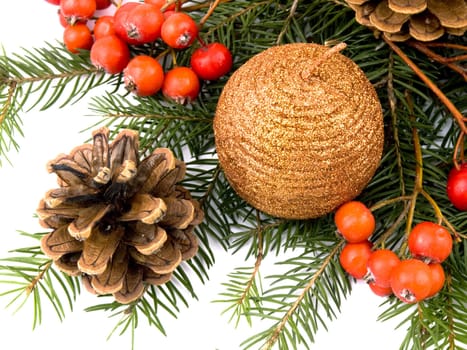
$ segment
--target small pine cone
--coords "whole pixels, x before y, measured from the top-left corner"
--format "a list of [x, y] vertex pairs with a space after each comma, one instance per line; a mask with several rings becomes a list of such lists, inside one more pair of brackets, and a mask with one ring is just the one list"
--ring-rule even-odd
[[188, 190], [178, 184], [185, 176], [185, 164], [174, 157], [170, 150], [160, 147], [140, 162], [138, 158], [138, 133], [129, 129], [120, 132], [112, 143], [108, 142], [109, 132], [107, 128], [100, 128], [93, 133], [93, 143], [76, 147], [68, 155], [62, 154], [48, 163], [48, 171], [57, 174], [59, 187], [48, 191], [40, 202], [37, 212], [42, 226], [54, 230], [41, 238], [41, 247], [44, 253], [53, 260], [58, 269], [72, 276], [82, 276], [83, 283], [87, 289], [98, 294], [112, 294], [118, 302], [129, 303], [138, 299], [144, 292], [148, 284], [157, 285], [163, 284], [170, 280], [172, 273], [182, 261], [192, 258], [197, 253], [198, 243], [193, 230], [203, 219], [204, 215], [198, 202], [192, 198]]
[[467, 1], [463, 0], [352, 0], [346, 0], [347, 4], [355, 11], [356, 17], [356, 21], [361, 24], [382, 32], [384, 36], [393, 41], [403, 41], [413, 38], [417, 40], [426, 42], [436, 40], [446, 33], [462, 37], [467, 29]]

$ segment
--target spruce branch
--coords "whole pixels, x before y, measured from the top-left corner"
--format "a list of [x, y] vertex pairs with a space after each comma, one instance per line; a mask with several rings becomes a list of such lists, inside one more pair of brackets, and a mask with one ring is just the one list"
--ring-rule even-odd
[[[10, 307], [17, 303], [16, 312], [20, 310], [32, 295], [33, 313], [33, 329], [40, 325], [42, 321], [43, 299], [48, 300], [49, 304], [55, 311], [58, 318], [62, 321], [66, 315], [66, 311], [61, 299], [65, 296], [70, 311], [72, 311], [74, 303], [80, 292], [80, 287], [76, 277], [71, 277], [56, 271], [52, 264], [52, 261], [43, 254], [39, 246], [31, 246], [31, 247], [16, 249], [10, 252], [11, 257], [0, 259], [0, 284], [15, 286], [0, 293], [0, 296], [12, 295], [13, 297], [6, 306]], [[42, 233], [30, 234], [22, 232], [22, 235], [37, 240], [43, 235]]]
[[331, 251], [317, 271], [313, 275], [295, 301], [290, 307], [268, 338], [266, 342], [261, 348], [263, 350], [271, 349], [274, 344], [278, 341], [278, 339], [292, 316], [297, 310], [300, 306], [301, 303], [316, 283], [330, 263], [340, 249], [343, 243], [343, 241], [338, 244], [336, 244], [332, 251]]
[[283, 274], [268, 276], [274, 280], [269, 289], [265, 291], [262, 301], [262, 310], [252, 310], [252, 315], [264, 319], [274, 321], [271, 327], [245, 340], [242, 344], [245, 348], [250, 348], [256, 344], [261, 343], [261, 349], [270, 349], [277, 343], [279, 349], [297, 348], [297, 343], [309, 348], [319, 324], [325, 326], [325, 321], [321, 315], [323, 311], [330, 319], [336, 316], [335, 308], [339, 309], [341, 301], [340, 293], [345, 295], [350, 287], [348, 281], [336, 263], [336, 257], [343, 243], [342, 241], [321, 243], [319, 253], [314, 255], [315, 250], [306, 251], [280, 264], [286, 266], [291, 266], [291, 269]]
[[253, 303], [256, 309], [261, 309], [260, 299], [262, 295], [261, 279], [259, 275], [261, 265], [263, 258], [263, 241], [260, 215], [257, 210], [257, 233], [256, 237], [258, 249], [254, 267], [238, 268], [233, 272], [228, 275], [229, 281], [222, 284], [228, 290], [219, 295], [227, 298], [216, 300], [214, 302], [221, 302], [230, 304], [223, 312], [231, 311], [230, 322], [235, 316], [235, 326], [238, 326], [241, 317], [243, 316], [251, 327], [252, 321], [250, 311]]
[[68, 52], [62, 43], [55, 46], [46, 42], [45, 47], [32, 50], [24, 49], [22, 53], [9, 56], [4, 53], [0, 57], [0, 121], [0, 159], [6, 156], [7, 151], [13, 146], [17, 150], [19, 146], [16, 140], [17, 134], [22, 135], [20, 113], [26, 108], [30, 110], [39, 106], [40, 110], [45, 110], [59, 103], [60, 107], [77, 102], [93, 89], [102, 85], [112, 83], [116, 77], [100, 73], [91, 65], [88, 53], [74, 54]]

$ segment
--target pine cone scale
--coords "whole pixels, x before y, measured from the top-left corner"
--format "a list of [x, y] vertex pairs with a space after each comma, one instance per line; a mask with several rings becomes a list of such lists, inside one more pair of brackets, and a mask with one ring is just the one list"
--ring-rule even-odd
[[126, 212], [118, 218], [122, 221], [133, 221], [138, 220], [144, 222], [142, 223], [151, 224], [156, 223], [162, 219], [167, 211], [167, 206], [165, 202], [160, 198], [155, 198], [148, 194], [143, 194], [139, 195], [136, 195], [132, 201], [130, 210]]
[[388, 5], [387, 1], [383, 1], [378, 4], [373, 13], [369, 17], [371, 24], [379, 28], [383, 28], [384, 31], [390, 33], [395, 33], [401, 30], [403, 24], [409, 19], [409, 15], [395, 12], [390, 9]]
[[144, 268], [143, 278], [146, 283], [153, 285], [162, 285], [166, 283], [171, 279], [172, 275], [172, 273], [160, 274], [155, 273], [155, 272], [148, 268]]
[[79, 269], [77, 263], [81, 255], [81, 252], [77, 252], [73, 253], [69, 253], [62, 256], [54, 261], [55, 265], [56, 266], [57, 266], [59, 270], [71, 276], [78, 276], [82, 274], [82, 273]]
[[146, 255], [142, 254], [135, 249], [130, 247], [129, 251], [130, 255], [136, 262], [149, 268], [154, 272], [160, 274], [166, 274], [172, 272], [179, 265], [182, 260], [182, 255], [179, 249], [176, 249], [171, 239], [168, 239], [166, 243], [156, 252], [150, 255]]
[[442, 1], [428, 0], [428, 7], [430, 11], [434, 15], [438, 18], [442, 25], [448, 28], [463, 28], [467, 26], [467, 5], [465, 1], [461, 0], [450, 0]]
[[124, 281], [128, 268], [129, 256], [128, 258], [127, 248], [123, 245], [119, 245], [116, 251], [113, 255], [105, 271], [101, 274], [92, 276], [91, 279], [91, 284], [95, 291], [100, 294], [109, 294], [117, 292], [122, 289]]
[[80, 212], [78, 217], [74, 221], [70, 223], [68, 227], [69, 234], [79, 240], [87, 239], [91, 234], [93, 229], [107, 213], [111, 210], [111, 206], [107, 204], [98, 204], [88, 208], [83, 208]]
[[[92, 174], [99, 179], [98, 182], [101, 183], [106, 183], [110, 180], [110, 176], [102, 176], [101, 172], [105, 169], [109, 169], [104, 171], [105, 174], [109, 175], [110, 170], [109, 168], [110, 164], [109, 155], [109, 146], [108, 139], [109, 133], [108, 129], [104, 128], [93, 132], [93, 142], [91, 163], [90, 166], [92, 170]], [[83, 157], [87, 163], [88, 161], [88, 157]], [[101, 174], [101, 176], [98, 175]]]
[[64, 255], [69, 253], [80, 252], [83, 250], [83, 242], [75, 239], [71, 236], [69, 234], [66, 226], [63, 226], [56, 230], [55, 230], [48, 234], [44, 235], [41, 239], [41, 248], [46, 255], [55, 260], [60, 258]]
[[195, 219], [195, 208], [191, 201], [183, 199], [168, 197], [169, 198], [164, 198], [164, 202], [167, 203], [168, 210], [160, 223], [163, 226], [171, 226], [175, 228], [182, 229], [187, 228], [190, 223]]
[[149, 241], [146, 243], [140, 243], [142, 244], [137, 243], [133, 244], [133, 245], [140, 253], [145, 255], [149, 255], [153, 254], [163, 246], [167, 240], [168, 237], [166, 231], [160, 227], [156, 225], [154, 225], [154, 229], [153, 230], [155, 233], [154, 237]]
[[423, 11], [427, 8], [427, 1], [425, 0], [389, 0], [388, 3], [389, 8], [393, 11], [398, 13], [409, 14], [414, 14], [419, 13]]
[[444, 34], [444, 30], [438, 18], [431, 14], [426, 14], [423, 16], [413, 16], [410, 22], [409, 28], [409, 32], [412, 37], [418, 40], [423, 41], [426, 37], [432, 38], [432, 40], [439, 38]]
[[123, 281], [123, 285], [121, 289], [117, 292], [113, 293], [116, 300], [121, 303], [126, 304], [130, 303], [138, 299], [143, 295], [145, 288], [143, 281], [143, 268], [138, 265], [129, 265], [127, 272]]
[[97, 275], [103, 273], [107, 267], [109, 261], [116, 250], [121, 239], [123, 237], [124, 231], [123, 227], [118, 227], [111, 231], [102, 232], [100, 229], [94, 229], [90, 237], [85, 240], [81, 257], [78, 262], [78, 266], [82, 272], [92, 275]]

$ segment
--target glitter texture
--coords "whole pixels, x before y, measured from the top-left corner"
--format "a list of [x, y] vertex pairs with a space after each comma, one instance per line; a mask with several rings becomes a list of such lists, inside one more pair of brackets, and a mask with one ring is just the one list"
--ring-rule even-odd
[[273, 47], [253, 57], [236, 71], [228, 81], [219, 99], [214, 122], [216, 147], [220, 163], [230, 184], [240, 196], [257, 209], [277, 217], [293, 219], [304, 219], [318, 217], [332, 211], [341, 204], [354, 198], [363, 190], [373, 176], [381, 158], [383, 143], [383, 120], [381, 106], [373, 87], [359, 67], [349, 59], [337, 52], [322, 60], [318, 60], [329, 48], [315, 44], [301, 44], [297, 43]]

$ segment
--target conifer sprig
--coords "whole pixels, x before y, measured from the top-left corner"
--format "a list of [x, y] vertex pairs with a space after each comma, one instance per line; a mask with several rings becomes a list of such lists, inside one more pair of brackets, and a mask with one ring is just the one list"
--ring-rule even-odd
[[[34, 329], [41, 324], [43, 316], [43, 309], [47, 307], [52, 308], [60, 320], [64, 319], [68, 308], [71, 312], [77, 297], [80, 293], [80, 281], [75, 277], [71, 277], [54, 269], [51, 260], [43, 254], [39, 246], [34, 245], [29, 247], [21, 248], [13, 250], [10, 257], [0, 259], [0, 284], [14, 286], [0, 293], [0, 297], [5, 297], [7, 296], [11, 298], [7, 306], [12, 308], [13, 306], [17, 312], [32, 296], [33, 320], [32, 324]], [[21, 234], [36, 241], [42, 237], [43, 233], [33, 234], [23, 233]], [[46, 300], [47, 306], [44, 305]]]
[[72, 103], [76, 103], [93, 89], [99, 86], [111, 84], [116, 81], [116, 77], [104, 74], [98, 73], [96, 68], [90, 64], [89, 54], [84, 52], [80, 54], [73, 55], [60, 43], [53, 45], [47, 42], [43, 48], [31, 49], [25, 49], [21, 52], [8, 55], [4, 53], [0, 57], [0, 161], [5, 158], [7, 153], [12, 147], [17, 149], [19, 145], [17, 138], [22, 135], [21, 128], [21, 114], [26, 110], [37, 108], [44, 111], [57, 103], [61, 107]]

